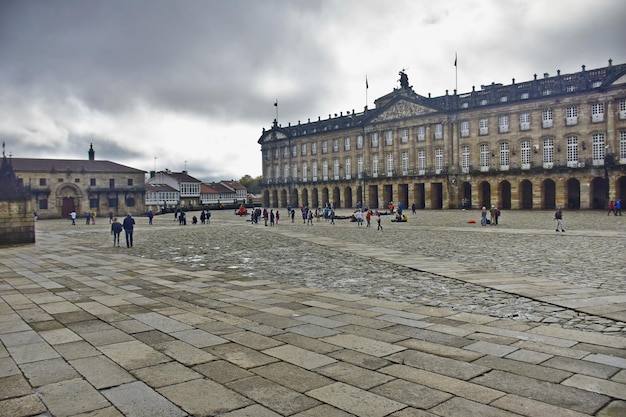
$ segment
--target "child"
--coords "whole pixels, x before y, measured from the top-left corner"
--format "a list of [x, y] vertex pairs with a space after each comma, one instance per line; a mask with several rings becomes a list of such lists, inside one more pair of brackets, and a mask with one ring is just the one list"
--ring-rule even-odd
[[121, 231], [122, 231], [123, 227], [116, 217], [112, 219], [111, 232], [111, 233], [114, 237], [113, 238], [113, 245], [119, 247], [120, 245], [119, 243]]

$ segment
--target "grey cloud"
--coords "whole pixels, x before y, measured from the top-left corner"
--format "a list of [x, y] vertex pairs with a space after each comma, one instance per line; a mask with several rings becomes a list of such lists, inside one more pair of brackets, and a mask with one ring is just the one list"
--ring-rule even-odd
[[[0, 71], [9, 85], [40, 85], [51, 95], [72, 94], [90, 106], [112, 113], [121, 112], [137, 100], [149, 102], [153, 106], [184, 112], [202, 112], [240, 117], [258, 114], [260, 105], [270, 98], [259, 95], [253, 84], [262, 82], [261, 74], [281, 71], [290, 77], [296, 74], [313, 81], [316, 75], [309, 64], [333, 66], [324, 53], [325, 46], [316, 44], [315, 33], [295, 39], [287, 34], [293, 32], [296, 14], [306, 12], [306, 5], [287, 2], [205, 1], [187, 1], [181, 8], [181, 3], [166, 1], [133, 2], [119, 1], [66, 1], [60, 2], [30, 1], [26, 2], [10, 2], [0, 24], [0, 59]], [[320, 93], [315, 82], [310, 82], [311, 87], [303, 86], [302, 93], [312, 97]], [[295, 60], [290, 58], [295, 50], [306, 50], [305, 59]]]

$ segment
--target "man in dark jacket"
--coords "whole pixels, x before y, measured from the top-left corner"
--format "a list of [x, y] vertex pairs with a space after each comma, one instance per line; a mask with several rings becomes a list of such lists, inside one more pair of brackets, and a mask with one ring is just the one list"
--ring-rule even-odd
[[111, 233], [113, 236], [113, 245], [119, 247], [120, 245], [119, 243], [121, 231], [122, 231], [123, 227], [116, 217], [112, 219], [111, 229]]
[[135, 221], [132, 217], [130, 213], [129, 212], [123, 222], [123, 227], [125, 231], [126, 241], [127, 246], [128, 248], [133, 246], [133, 231], [135, 223]]

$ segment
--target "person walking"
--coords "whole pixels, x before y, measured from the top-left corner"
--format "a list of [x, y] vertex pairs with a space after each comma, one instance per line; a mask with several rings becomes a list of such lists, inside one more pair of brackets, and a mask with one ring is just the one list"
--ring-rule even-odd
[[496, 214], [496, 210], [495, 205], [492, 205], [490, 211], [490, 223], [493, 227], [496, 223], [496, 219], [495, 218]]
[[70, 214], [70, 216], [72, 223], [70, 224], [75, 225], [76, 225], [76, 218], [77, 216], [75, 211], [72, 211]]
[[279, 212], [279, 210], [277, 210], [275, 214], [275, 221], [276, 225], [278, 225], [280, 217]]
[[275, 224], [275, 215], [273, 210], [274, 209], [270, 210], [270, 225], [272, 228]]
[[153, 223], [153, 219], [154, 215], [152, 210], [149, 210], [147, 214], [148, 219], [149, 221], [149, 225], [152, 225]]
[[483, 206], [481, 212], [481, 224], [482, 226], [486, 226], [487, 222], [487, 210], [485, 206]]
[[120, 236], [121, 232], [123, 229], [123, 225], [118, 221], [117, 217], [112, 218], [111, 229], [111, 233], [113, 236], [113, 246], [116, 247], [120, 247]]
[[371, 225], [371, 211], [369, 210], [368, 209], [365, 216], [366, 220], [366, 227], [370, 227]]
[[334, 225], [335, 223], [335, 212], [336, 211], [332, 210], [330, 212], [330, 224]]
[[614, 210], [615, 217], [616, 216], [622, 216], [621, 199], [617, 199], [615, 203]]
[[562, 210], [560, 206], [555, 213], [554, 218], [557, 222], [556, 229], [557, 232], [562, 231], [560, 232], [565, 232], [564, 227], [563, 229]]
[[363, 220], [363, 215], [360, 209], [355, 213], [355, 214], [357, 225], [358, 226], [362, 226]]
[[609, 203], [608, 207], [608, 211], [607, 216], [611, 214], [615, 214], [615, 207], [614, 202], [612, 199]]
[[378, 212], [376, 213], [377, 217], [377, 230], [383, 230], [383, 227], [381, 223], [381, 217], [380, 212]]
[[133, 246], [133, 236], [135, 221], [132, 217], [130, 213], [129, 212], [123, 222], [123, 228], [125, 232], [125, 233], [127, 248], [129, 248]]

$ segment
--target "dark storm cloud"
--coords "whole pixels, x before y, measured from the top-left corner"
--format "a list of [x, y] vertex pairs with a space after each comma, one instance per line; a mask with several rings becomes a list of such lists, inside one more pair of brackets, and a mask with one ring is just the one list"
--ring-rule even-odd
[[[231, 117], [266, 117], [258, 110], [272, 99], [258, 87], [270, 76], [291, 76], [296, 73], [313, 81], [298, 92], [312, 97], [323, 92], [308, 64], [325, 65], [324, 46], [316, 43], [314, 36], [294, 38], [288, 35], [299, 24], [298, 13], [316, 12], [304, 3], [281, 2], [219, 1], [192, 1], [178, 2], [155, 0], [149, 1], [23, 1], [3, 3], [0, 21], [0, 70], [5, 85], [27, 86], [32, 94], [41, 94], [43, 86], [48, 95], [73, 95], [91, 107], [113, 113], [122, 112], [140, 103], [183, 112], [203, 112]], [[293, 60], [289, 58], [293, 50], [308, 51], [303, 60]], [[296, 93], [276, 91], [287, 95]]]
[[[533, 74], [577, 72], [583, 63], [590, 69], [605, 66], [610, 57], [617, 63], [626, 62], [626, 26], [621, 22], [626, 14], [626, 2], [611, 0], [550, 0], [465, 0], [395, 0], [391, 2], [376, 0], [310, 1], [300, 0], [0, 0], [0, 136], [15, 156], [73, 158], [84, 158], [92, 141], [98, 157], [146, 170], [159, 169], [188, 170], [201, 180], [261, 173], [258, 139], [263, 128], [269, 128], [278, 108], [281, 125], [361, 109], [397, 86], [398, 71], [405, 67], [417, 94], [440, 96], [458, 86], [461, 93], [491, 82], [508, 84], [514, 76], [519, 82], [532, 79]], [[365, 91], [365, 73], [369, 78], [369, 89]], [[459, 66], [452, 66], [457, 51]]]

